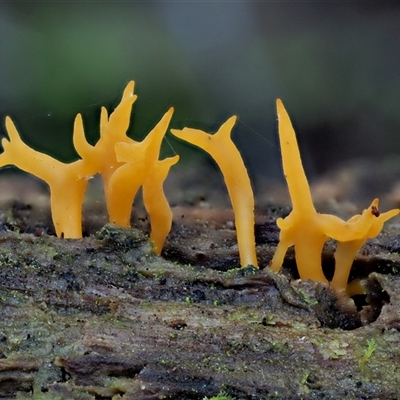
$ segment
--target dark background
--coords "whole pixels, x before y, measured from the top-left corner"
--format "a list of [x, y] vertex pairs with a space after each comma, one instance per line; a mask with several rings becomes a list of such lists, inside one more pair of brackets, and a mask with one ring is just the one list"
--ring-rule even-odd
[[[276, 127], [275, 98], [281, 97], [296, 128], [307, 173], [309, 178], [328, 171], [344, 161], [355, 158], [382, 160], [398, 155], [400, 148], [400, 10], [397, 2], [204, 2], [178, 1], [133, 2], [14, 2], [0, 2], [0, 100], [1, 134], [5, 135], [4, 116], [11, 115], [25, 141], [36, 149], [53, 155], [62, 161], [72, 161], [77, 157], [72, 145], [72, 125], [76, 113], [82, 112], [87, 136], [92, 143], [97, 141], [100, 108], [103, 104], [110, 111], [116, 106], [128, 81], [135, 80], [138, 99], [135, 104], [129, 135], [140, 141], [171, 105], [176, 109], [171, 128], [193, 127], [214, 131], [230, 116], [236, 114], [239, 118], [233, 136], [248, 166], [255, 186], [264, 178], [282, 177]], [[188, 148], [168, 134], [161, 155], [183, 154]], [[188, 152], [182, 159], [198, 159], [200, 152]]]

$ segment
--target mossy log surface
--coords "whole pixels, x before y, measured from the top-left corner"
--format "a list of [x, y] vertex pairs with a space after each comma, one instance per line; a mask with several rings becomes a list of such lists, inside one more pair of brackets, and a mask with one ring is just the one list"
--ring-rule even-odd
[[[133, 399], [137, 400], [168, 399], [202, 399], [214, 396], [223, 391], [236, 399], [400, 399], [400, 245], [398, 224], [389, 225], [382, 235], [367, 244], [355, 263], [352, 274], [364, 278], [367, 295], [353, 300], [336, 294], [329, 286], [296, 280], [293, 253], [288, 253], [282, 274], [272, 274], [266, 268], [278, 241], [278, 231], [273, 220], [281, 211], [269, 208], [263, 222], [256, 225], [257, 249], [261, 270], [251, 268], [239, 269], [235, 233], [230, 212], [218, 212], [218, 218], [205, 209], [200, 219], [198, 208], [175, 208], [175, 222], [162, 256], [155, 256], [145, 235], [139, 228], [123, 229], [95, 222], [87, 230], [91, 234], [79, 240], [59, 239], [45, 232], [46, 221], [33, 223], [36, 208], [22, 203], [3, 203], [0, 234], [0, 399]], [[328, 243], [323, 257], [327, 275], [331, 267], [333, 244]]]

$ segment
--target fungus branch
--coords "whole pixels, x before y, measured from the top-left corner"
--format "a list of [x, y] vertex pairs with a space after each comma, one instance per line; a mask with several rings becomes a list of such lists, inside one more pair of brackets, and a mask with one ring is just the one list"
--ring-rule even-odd
[[112, 174], [108, 185], [110, 204], [109, 202], [110, 221], [121, 226], [129, 226], [130, 215], [134, 198], [139, 188], [143, 185], [143, 195], [145, 207], [149, 214], [152, 227], [150, 236], [154, 243], [156, 253], [160, 254], [166, 237], [171, 229], [172, 219], [172, 213], [163, 191], [163, 183], [166, 178], [170, 168], [179, 160], [179, 156], [172, 157], [161, 161], [158, 160], [161, 143], [173, 114], [174, 108], [170, 108], [142, 142], [133, 141], [129, 143], [119, 142], [115, 144], [116, 161], [125, 163]]
[[[110, 183], [111, 177], [119, 167], [123, 165], [123, 162], [117, 160], [115, 152], [115, 147], [116, 143], [133, 143], [134, 141], [126, 135], [129, 125], [131, 112], [133, 104], [136, 100], [137, 96], [133, 94], [134, 86], [134, 82], [130, 80], [124, 91], [120, 102], [109, 117], [106, 109], [102, 106], [100, 120], [100, 138], [92, 149], [89, 149], [90, 159], [96, 169], [96, 172], [101, 174], [103, 181], [107, 208], [109, 216], [109, 220], [112, 221], [113, 207], [111, 204], [115, 203], [114, 195], [112, 189], [110, 189]], [[88, 153], [86, 148], [74, 142], [77, 150], [81, 157]], [[121, 226], [129, 226], [129, 223]]]
[[[81, 220], [82, 222], [81, 212], [88, 180], [95, 172], [90, 164], [83, 159], [70, 163], [63, 163], [45, 154], [33, 150], [22, 141], [18, 132], [13, 122], [10, 117], [6, 117], [6, 128], [9, 135], [9, 140], [4, 138], [2, 141], [4, 151], [0, 156], [0, 165], [4, 166], [12, 164], [25, 171], [32, 174], [45, 181], [50, 186], [50, 197], [53, 221], [57, 236], [68, 238], [78, 238], [82, 237]], [[74, 137], [78, 136], [83, 147], [82, 134], [82, 120], [79, 114], [75, 119], [74, 128]], [[86, 143], [87, 147], [88, 149], [90, 145]]]

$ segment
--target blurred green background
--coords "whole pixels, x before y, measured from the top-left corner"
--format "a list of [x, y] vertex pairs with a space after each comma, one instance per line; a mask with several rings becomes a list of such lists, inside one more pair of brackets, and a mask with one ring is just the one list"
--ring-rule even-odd
[[[140, 141], [170, 106], [176, 107], [171, 127], [180, 128], [186, 126], [215, 131], [229, 116], [236, 114], [239, 118], [233, 137], [241, 151], [255, 183], [266, 175], [271, 178], [282, 176], [276, 128], [275, 98], [281, 97], [296, 128], [308, 176], [325, 172], [345, 160], [363, 157], [380, 159], [400, 153], [400, 5], [395, 2], [202, 2], [181, 1], [129, 2], [64, 2], [0, 2], [0, 98], [1, 134], [5, 135], [4, 116], [11, 115], [25, 141], [38, 150], [51, 154], [63, 161], [71, 161], [77, 157], [72, 145], [72, 127], [75, 114], [82, 112], [87, 136], [93, 144], [98, 139], [100, 106], [105, 105], [110, 112], [117, 104], [128, 81], [135, 80], [138, 99], [135, 104], [129, 135]], [[168, 134], [163, 147], [163, 156], [182, 153], [188, 148]], [[199, 153], [189, 152], [185, 158], [197, 158]]]

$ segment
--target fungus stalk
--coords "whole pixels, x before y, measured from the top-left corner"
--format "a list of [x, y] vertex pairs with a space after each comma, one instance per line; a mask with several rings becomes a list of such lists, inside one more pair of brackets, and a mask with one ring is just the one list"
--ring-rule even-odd
[[[83, 160], [78, 160], [71, 163], [63, 163], [45, 154], [39, 152], [32, 149], [23, 142], [13, 122], [10, 117], [6, 117], [6, 128], [9, 135], [9, 140], [4, 138], [2, 141], [4, 151], [0, 156], [0, 166], [8, 165], [12, 164], [25, 171], [32, 174], [45, 181], [50, 186], [50, 199], [53, 223], [58, 237], [73, 238], [82, 238], [82, 208], [84, 196], [88, 181], [95, 172], [91, 166]], [[79, 114], [76, 118], [74, 126], [74, 136], [76, 135], [78, 141], [83, 139], [82, 133], [83, 129], [81, 118]]]
[[208, 152], [218, 165], [223, 175], [231, 201], [235, 217], [235, 221], [241, 266], [244, 267], [249, 265], [258, 266], [255, 247], [254, 220], [254, 198], [249, 177], [241, 156], [238, 150], [231, 139], [231, 131], [236, 121], [236, 115], [226, 121], [219, 129], [216, 133], [212, 135], [196, 129], [184, 128], [183, 130], [171, 129], [172, 133], [179, 138], [199, 147]]
[[163, 190], [163, 183], [166, 178], [171, 166], [178, 162], [179, 155], [162, 160], [158, 160], [161, 144], [173, 114], [174, 109], [170, 108], [142, 142], [132, 141], [128, 143], [120, 142], [115, 145], [116, 160], [125, 164], [118, 168], [110, 178], [109, 187], [110, 192], [109, 203], [110, 221], [120, 226], [129, 226], [132, 203], [137, 192], [142, 185], [143, 189], [143, 196], [145, 208], [149, 214], [151, 223], [151, 232], [150, 237], [154, 244], [155, 253], [160, 254], [166, 237], [171, 229], [172, 221], [172, 213]]
[[[373, 211], [376, 218], [372, 221], [370, 228], [364, 237], [360, 239], [343, 242], [338, 242], [335, 254], [335, 272], [331, 284], [337, 291], [343, 291], [347, 290], [347, 294], [351, 295], [354, 294], [349, 291], [348, 279], [353, 262], [358, 252], [367, 240], [376, 237], [381, 231], [385, 222], [399, 214], [400, 210], [398, 209], [394, 209], [384, 213], [380, 213], [378, 210], [378, 199], [374, 199], [375, 207]], [[356, 221], [362, 216], [356, 215], [351, 218], [348, 222], [352, 222]], [[359, 291], [360, 291], [359, 285], [352, 285]]]

